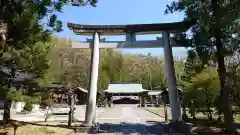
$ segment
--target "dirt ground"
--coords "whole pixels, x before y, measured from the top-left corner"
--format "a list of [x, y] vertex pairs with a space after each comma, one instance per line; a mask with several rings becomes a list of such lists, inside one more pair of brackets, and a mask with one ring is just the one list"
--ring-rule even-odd
[[[16, 135], [68, 135], [74, 130], [63, 127], [51, 126], [46, 126], [43, 124], [19, 124], [19, 125], [16, 131]], [[11, 125], [3, 127], [0, 128], [0, 135], [4, 135], [5, 132], [9, 133], [5, 135], [14, 135], [14, 128], [11, 123]]]

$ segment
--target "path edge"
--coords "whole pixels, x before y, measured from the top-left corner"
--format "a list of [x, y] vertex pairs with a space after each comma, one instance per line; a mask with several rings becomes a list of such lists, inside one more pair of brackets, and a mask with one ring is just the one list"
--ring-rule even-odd
[[164, 118], [166, 117], [161, 116], [161, 115], [150, 110], [146, 108], [144, 108], [145, 110], [151, 113], [161, 117]]

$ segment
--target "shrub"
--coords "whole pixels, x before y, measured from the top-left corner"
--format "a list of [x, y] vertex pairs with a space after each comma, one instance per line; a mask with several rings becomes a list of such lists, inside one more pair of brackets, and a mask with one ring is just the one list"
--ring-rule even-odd
[[32, 111], [33, 107], [31, 103], [27, 102], [26, 102], [24, 106], [23, 110], [28, 112]]

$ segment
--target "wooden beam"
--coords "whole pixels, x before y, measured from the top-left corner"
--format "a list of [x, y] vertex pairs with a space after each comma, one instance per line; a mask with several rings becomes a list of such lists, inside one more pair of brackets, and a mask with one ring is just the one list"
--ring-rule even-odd
[[[158, 38], [157, 40], [152, 40], [134, 41], [130, 42], [122, 41], [108, 41], [100, 42], [100, 48], [114, 48], [118, 49], [123, 48], [127, 49], [145, 48], [163, 48], [163, 43], [162, 38]], [[92, 48], [92, 43], [90, 41], [92, 40], [88, 40], [88, 42], [84, 42], [74, 41], [72, 43], [72, 49], [83, 49]], [[172, 47], [183, 47], [185, 46], [176, 45], [172, 39], [171, 42]]]

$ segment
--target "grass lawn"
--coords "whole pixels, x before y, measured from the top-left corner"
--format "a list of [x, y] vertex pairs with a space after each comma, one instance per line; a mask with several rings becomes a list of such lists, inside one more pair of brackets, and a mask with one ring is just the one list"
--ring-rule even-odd
[[[16, 134], [17, 135], [68, 135], [73, 130], [64, 128], [56, 127], [39, 126], [33, 125], [27, 125], [29, 124], [22, 126], [17, 129]], [[8, 135], [14, 135], [14, 128], [12, 127], [9, 127], [5, 128], [1, 128], [0, 130], [0, 134], [6, 132], [8, 132]]]
[[[201, 134], [212, 135], [218, 134], [216, 135], [222, 135], [221, 131], [221, 127], [223, 127], [223, 123], [213, 119], [214, 120], [210, 120], [206, 117], [203, 115], [199, 114], [195, 117], [197, 117], [197, 120], [194, 120], [190, 118], [185, 122], [189, 124], [192, 126], [186, 127], [188, 128], [184, 127], [189, 131]], [[147, 110], [157, 114], [163, 117], [164, 117], [164, 110], [163, 108], [151, 107], [150, 108], [146, 108]], [[168, 110], [168, 116], [171, 120], [171, 112], [169, 107]]]
[[[47, 126], [46, 126], [42, 123], [22, 123], [24, 122], [19, 123], [17, 122], [19, 126], [18, 127], [16, 133], [16, 135], [68, 135], [74, 130], [70, 129], [69, 129], [63, 126], [51, 125], [47, 123], [49, 125]], [[13, 123], [12, 123], [8, 125], [3, 127], [0, 127], [0, 135], [6, 132], [9, 133], [6, 135], [14, 135], [14, 130]]]

